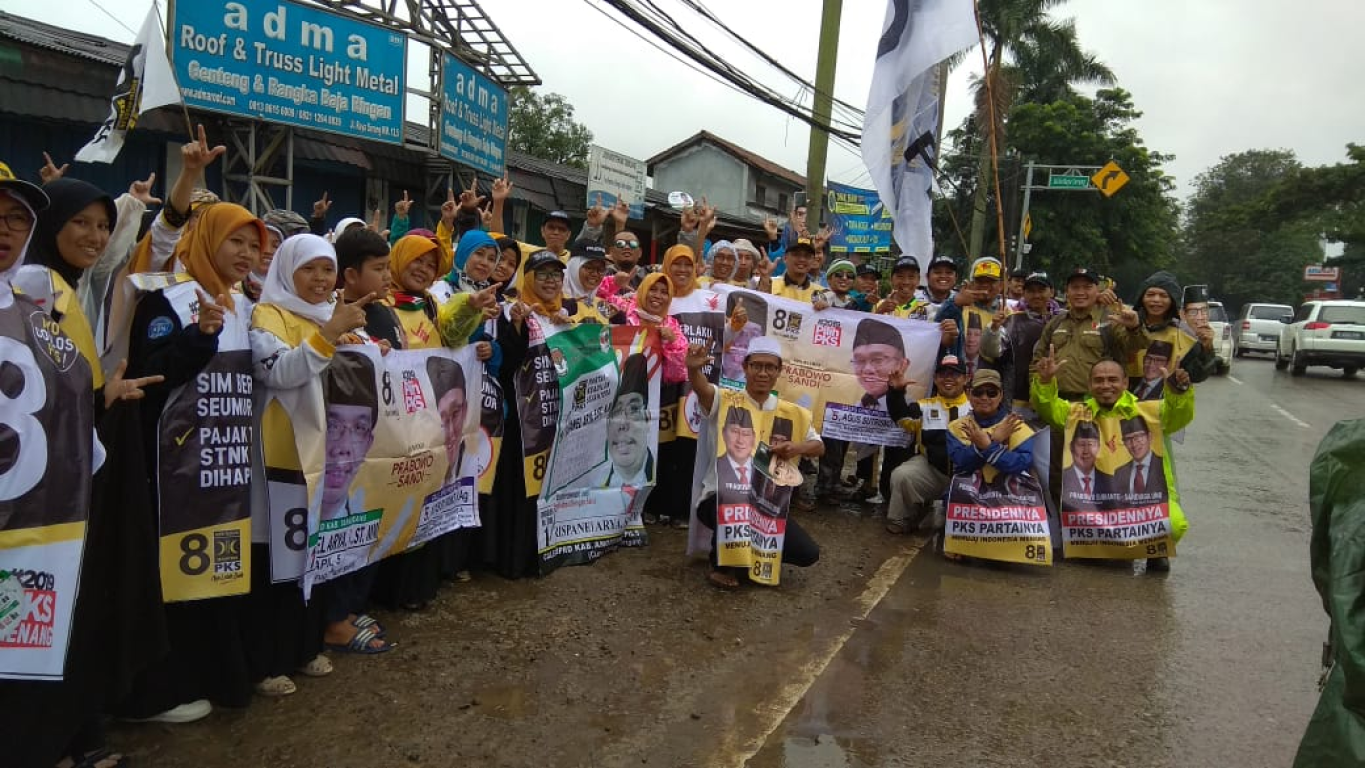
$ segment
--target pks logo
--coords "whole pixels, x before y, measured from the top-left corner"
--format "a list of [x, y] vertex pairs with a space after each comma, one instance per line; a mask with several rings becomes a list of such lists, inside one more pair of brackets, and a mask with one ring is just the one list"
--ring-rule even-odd
[[233, 530], [214, 531], [213, 536], [214, 553], [213, 562], [213, 569], [215, 578], [232, 578], [239, 577], [243, 572], [241, 554], [241, 535], [239, 530]]
[[842, 325], [835, 320], [819, 319], [816, 324], [813, 335], [813, 344], [817, 346], [826, 346], [837, 347], [841, 344], [842, 332]]
[[404, 370], [402, 383], [404, 407], [407, 413], [411, 414], [428, 407], [415, 372], [410, 370]]

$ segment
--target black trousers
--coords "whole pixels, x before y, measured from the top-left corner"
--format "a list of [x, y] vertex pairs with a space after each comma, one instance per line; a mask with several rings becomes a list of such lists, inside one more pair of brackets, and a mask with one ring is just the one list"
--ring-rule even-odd
[[[818, 562], [820, 555], [820, 547], [797, 522], [788, 517], [782, 552], [782, 563], [800, 567], [808, 567]], [[718, 551], [716, 539], [716, 530], [717, 504], [715, 495], [711, 495], [701, 501], [697, 509], [697, 519], [711, 531], [711, 548], [710, 561], [713, 569], [721, 570], [717, 563]], [[747, 573], [747, 569], [727, 567], [727, 569]]]

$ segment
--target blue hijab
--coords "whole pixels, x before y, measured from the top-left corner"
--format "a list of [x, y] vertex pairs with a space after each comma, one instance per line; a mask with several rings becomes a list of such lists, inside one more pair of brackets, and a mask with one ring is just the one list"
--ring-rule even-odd
[[473, 292], [485, 289], [491, 284], [491, 280], [473, 281], [466, 276], [464, 270], [470, 255], [481, 247], [488, 247], [498, 251], [497, 243], [488, 232], [480, 229], [474, 229], [466, 232], [462, 235], [456, 247], [454, 257], [454, 265], [446, 280], [460, 292]]

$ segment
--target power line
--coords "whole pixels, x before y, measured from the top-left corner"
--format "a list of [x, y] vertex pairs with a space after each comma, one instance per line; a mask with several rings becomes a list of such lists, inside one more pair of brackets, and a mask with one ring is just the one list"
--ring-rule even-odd
[[138, 33], [127, 25], [114, 14], [103, 7], [100, 3], [95, 0], [89, 0], [90, 3], [120, 26], [136, 37]]

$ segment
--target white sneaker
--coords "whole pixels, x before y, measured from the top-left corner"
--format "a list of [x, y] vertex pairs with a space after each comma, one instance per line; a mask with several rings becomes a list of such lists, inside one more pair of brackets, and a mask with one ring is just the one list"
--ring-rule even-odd
[[877, 494], [866, 499], [865, 503], [873, 505], [878, 505], [886, 503], [885, 499], [879, 492]]
[[139, 722], [148, 723], [153, 722], [177, 724], [185, 724], [200, 720], [208, 716], [212, 711], [211, 703], [205, 698], [180, 705], [164, 712], [147, 718], [135, 719], [129, 719], [129, 722]]

